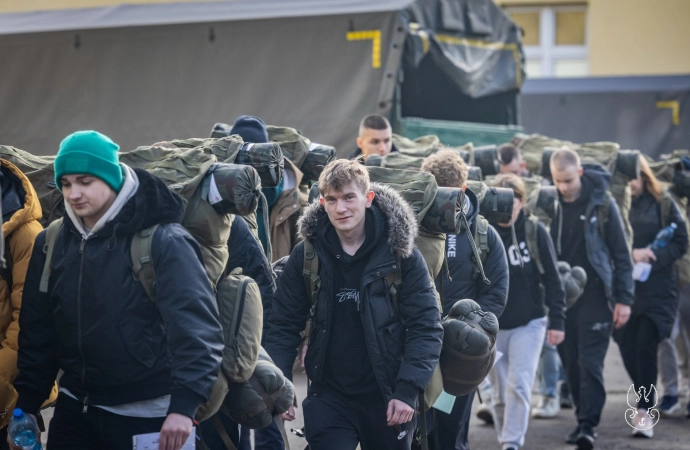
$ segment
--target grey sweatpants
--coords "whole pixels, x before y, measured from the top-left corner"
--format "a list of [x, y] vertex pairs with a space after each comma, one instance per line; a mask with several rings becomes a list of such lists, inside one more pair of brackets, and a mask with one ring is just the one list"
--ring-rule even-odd
[[[679, 310], [676, 317], [670, 337], [662, 341], [659, 345], [658, 354], [660, 378], [664, 396], [678, 396], [684, 394], [683, 389], [679, 389], [679, 382], [682, 378], [687, 385], [688, 382], [690, 363], [690, 284], [679, 287]], [[685, 389], [689, 389], [686, 385]]]
[[501, 359], [495, 364], [490, 373], [490, 379], [493, 389], [494, 423], [499, 443], [504, 447], [509, 445], [523, 447], [529, 420], [531, 391], [534, 381], [547, 325], [547, 317], [530, 320], [528, 324], [518, 328], [499, 331], [496, 343], [497, 352], [503, 353]]

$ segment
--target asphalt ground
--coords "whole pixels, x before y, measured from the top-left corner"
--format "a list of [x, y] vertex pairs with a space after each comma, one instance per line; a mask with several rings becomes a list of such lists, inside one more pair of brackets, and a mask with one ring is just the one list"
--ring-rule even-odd
[[[621, 450], [690, 450], [690, 419], [686, 419], [683, 415], [671, 418], [662, 417], [654, 428], [655, 435], [652, 439], [636, 438], [632, 437], [632, 430], [625, 421], [624, 414], [628, 407], [626, 397], [628, 389], [632, 383], [622, 364], [617, 345], [611, 340], [605, 363], [605, 383], [607, 391], [607, 398], [600, 425], [597, 430], [599, 436], [595, 444], [595, 449]], [[562, 409], [556, 417], [551, 419], [531, 419], [525, 441], [524, 449], [571, 450], [576, 447], [564, 443], [564, 436], [574, 429], [576, 422], [573, 409]], [[484, 424], [481, 420], [473, 416], [470, 423], [469, 441], [472, 450], [500, 450], [493, 426]], [[300, 429], [303, 425], [302, 410], [297, 408], [295, 421], [286, 423], [291, 450], [303, 450], [307, 441], [289, 432], [291, 428]], [[299, 402], [306, 396], [306, 375], [295, 372], [294, 381]], [[44, 416], [49, 427], [49, 421], [52, 416], [52, 409], [44, 410]], [[534, 407], [537, 401], [537, 396], [533, 395], [532, 402]], [[47, 433], [43, 433], [42, 438], [45, 447]], [[475, 409], [479, 401], [475, 398]], [[682, 405], [687, 405], [687, 397]]]

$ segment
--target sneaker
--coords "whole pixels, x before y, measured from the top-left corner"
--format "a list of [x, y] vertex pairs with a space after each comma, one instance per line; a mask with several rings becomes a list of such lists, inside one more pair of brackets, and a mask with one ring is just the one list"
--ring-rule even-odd
[[596, 433], [592, 427], [583, 423], [580, 428], [580, 431], [576, 439], [575, 443], [577, 446], [578, 450], [592, 450], [594, 447], [594, 442], [596, 438]]
[[542, 396], [539, 401], [536, 407], [532, 411], [531, 416], [534, 418], [552, 418], [556, 416], [560, 411], [560, 407], [558, 399], [554, 397]]
[[476, 416], [483, 421], [488, 425], [493, 425], [494, 422], [493, 417], [493, 409], [491, 405], [487, 403], [481, 403], [477, 409]]
[[661, 403], [658, 408], [660, 412], [663, 416], [672, 416], [677, 414], [681, 411], [682, 407], [678, 399], [678, 396], [663, 395]]
[[565, 382], [562, 382], [560, 386], [559, 392], [560, 404], [560, 408], [567, 409], [573, 409], [573, 402], [570, 393], [569, 385]]
[[[638, 409], [638, 413], [633, 420], [634, 427], [639, 427], [641, 422], [649, 424], [652, 423], [652, 419], [649, 416], [646, 409]], [[652, 427], [648, 428], [643, 427], [642, 429], [634, 428], [632, 433], [634, 437], [652, 438], [654, 433]]]

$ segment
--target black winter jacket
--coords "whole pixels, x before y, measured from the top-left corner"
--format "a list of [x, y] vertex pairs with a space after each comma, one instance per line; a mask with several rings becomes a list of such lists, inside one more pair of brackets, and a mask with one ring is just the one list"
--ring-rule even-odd
[[[464, 229], [457, 235], [446, 235], [446, 253], [451, 280], [447, 278], [442, 270], [436, 281], [437, 288], [441, 291], [441, 284], [443, 288], [442, 298], [444, 315], [446, 314], [459, 299], [471, 299], [476, 301], [485, 312], [491, 312], [499, 318], [507, 302], [509, 283], [508, 266], [504, 247], [501, 239], [493, 227], [489, 226], [488, 242], [489, 252], [483, 266], [486, 276], [491, 284], [485, 284], [480, 274], [476, 274], [472, 256], [472, 251], [468, 237]], [[467, 217], [470, 228], [474, 230], [474, 223], [479, 211], [479, 204], [477, 196], [468, 188], [465, 193], [472, 206], [471, 211]], [[444, 277], [441, 283], [440, 277]]]
[[[418, 396], [426, 387], [436, 366], [441, 351], [443, 330], [440, 324], [440, 314], [433, 285], [430, 281], [426, 265], [421, 254], [413, 243], [417, 232], [417, 222], [410, 208], [399, 195], [387, 186], [372, 183], [372, 188], [376, 194], [372, 208], [378, 208], [387, 221], [389, 236], [387, 240], [381, 240], [372, 252], [363, 276], [360, 289], [361, 315], [372, 365], [384, 402], [395, 398], [413, 406]], [[310, 313], [311, 302], [306, 290], [303, 273], [304, 245], [301, 241], [293, 250], [278, 284], [267, 336], [264, 345], [278, 367], [290, 378], [301, 334]], [[303, 239], [310, 239], [319, 258], [319, 274], [321, 281], [305, 362], [306, 373], [313, 382], [321, 382], [324, 375], [323, 365], [330, 335], [332, 303], [335, 299], [332, 283], [334, 265], [317, 232], [317, 226], [331, 226], [323, 207], [313, 202], [304, 212], [299, 222], [299, 231]], [[386, 276], [397, 268], [396, 256], [401, 258], [401, 274], [403, 282], [397, 308], [392, 304], [386, 284]]]
[[[674, 263], [686, 253], [688, 246], [688, 238], [684, 216], [673, 202], [668, 221], [677, 225], [673, 239], [666, 247], [655, 250], [656, 261], [651, 262], [652, 267], [650, 275], [646, 282], [635, 281], [635, 302], [632, 308], [632, 315], [645, 315], [649, 317], [655, 322], [661, 338], [669, 337], [677, 311], [678, 302], [677, 271]], [[645, 248], [653, 242], [656, 235], [662, 228], [660, 204], [646, 189], [638, 198], [632, 201], [629, 217], [633, 232], [633, 249]]]
[[[349, 160], [353, 160], [362, 155], [362, 150], [358, 147], [356, 150], [351, 153], [348, 157]], [[392, 143], [391, 153], [393, 152], [397, 152], [399, 151], [396, 145]]]
[[255, 280], [258, 285], [262, 299], [263, 311], [263, 335], [265, 338], [276, 286], [272, 268], [263, 250], [249, 228], [246, 222], [239, 216], [235, 216], [232, 225], [230, 237], [228, 243], [229, 257], [225, 272], [229, 273], [236, 268], [242, 268], [243, 274]]
[[[586, 219], [584, 229], [587, 256], [590, 263], [603, 282], [609, 307], [612, 311], [615, 303], [632, 305], [634, 288], [632, 276], [632, 260], [621, 218], [619, 209], [614, 199], [607, 191], [610, 184], [611, 175], [601, 164], [582, 164], [583, 169], [582, 182], [590, 187], [589, 192], [581, 195], [588, 195], [589, 200], [585, 210]], [[550, 232], [558, 253], [560, 239], [558, 226], [561, 210], [559, 209], [550, 228]], [[604, 236], [600, 233], [598, 211], [607, 201], [609, 205], [608, 219], [604, 229]]]
[[[56, 240], [48, 294], [38, 292], [46, 255], [44, 253], [45, 231], [38, 235], [28, 269], [21, 310], [18, 365], [19, 372], [14, 385], [19, 394], [17, 406], [34, 414], [49, 395], [59, 369], [65, 370], [59, 383], [85, 404], [112, 406], [171, 395], [169, 412], [193, 417], [199, 405], [207, 399], [219, 372], [223, 340], [214, 293], [204, 269], [198, 244], [178, 223], [184, 211], [181, 198], [167, 189], [162, 181], [144, 171], [135, 169], [140, 184], [134, 196], [126, 202], [119, 214], [94, 235], [84, 240], [68, 216]], [[156, 278], [157, 300], [153, 302], [132, 272], [130, 245], [134, 233], [162, 223], [155, 233], [152, 244], [152, 256]]]

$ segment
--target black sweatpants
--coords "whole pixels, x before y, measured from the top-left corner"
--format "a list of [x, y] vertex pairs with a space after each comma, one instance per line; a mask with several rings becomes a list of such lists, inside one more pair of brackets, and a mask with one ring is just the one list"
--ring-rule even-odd
[[49, 426], [48, 447], [53, 450], [131, 450], [133, 446], [132, 436], [139, 434], [159, 432], [166, 418], [139, 418], [123, 416], [111, 413], [94, 406], [89, 406], [88, 411], [83, 413], [83, 404], [61, 392], [58, 397], [53, 416]]
[[[432, 418], [432, 422], [429, 426], [429, 448], [433, 450], [469, 450], [468, 434], [473, 400], [476, 392], [476, 388], [466, 396], [456, 397], [450, 415], [432, 408], [430, 410]], [[431, 415], [427, 412], [427, 419]]]
[[310, 392], [308, 396], [303, 402], [303, 409], [306, 439], [309, 444], [310, 450], [355, 450], [359, 442], [362, 450], [409, 450], [415, 430], [415, 419], [406, 424], [388, 427], [386, 417], [387, 405], [382, 402], [371, 403], [365, 404], [351, 401], [339, 394], [328, 389], [322, 389], [317, 392]]
[[559, 353], [565, 369], [575, 409], [576, 416], [579, 424], [586, 424], [595, 428], [599, 423], [600, 418], [606, 399], [603, 374], [604, 362], [611, 336], [613, 314], [604, 298], [588, 298], [586, 302], [579, 302], [566, 311], [565, 332], [565, 340], [558, 347]]
[[[657, 352], [660, 341], [659, 333], [653, 320], [643, 315], [636, 315], [631, 317], [626, 325], [622, 329], [614, 331], [614, 337], [619, 346], [620, 352], [626, 369], [635, 386], [636, 392], [642, 385], [649, 392], [652, 385], [656, 383], [658, 372]], [[654, 395], [650, 395], [645, 401], [644, 396], [638, 404], [638, 408], [651, 408], [655, 403]]]

